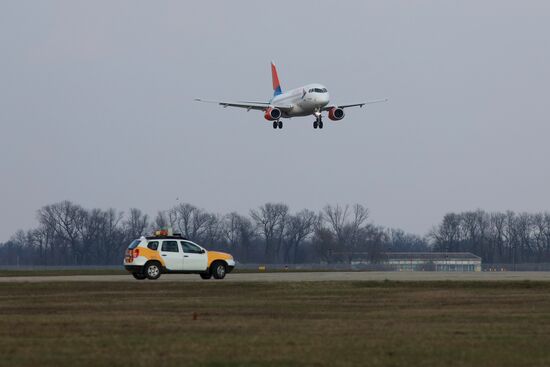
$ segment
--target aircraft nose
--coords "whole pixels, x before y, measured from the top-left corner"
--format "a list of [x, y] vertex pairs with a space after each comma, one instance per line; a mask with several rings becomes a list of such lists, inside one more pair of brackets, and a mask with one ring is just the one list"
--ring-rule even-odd
[[318, 101], [324, 105], [328, 104], [329, 102], [329, 94], [327, 93], [325, 93], [321, 95], [319, 99], [320, 100]]

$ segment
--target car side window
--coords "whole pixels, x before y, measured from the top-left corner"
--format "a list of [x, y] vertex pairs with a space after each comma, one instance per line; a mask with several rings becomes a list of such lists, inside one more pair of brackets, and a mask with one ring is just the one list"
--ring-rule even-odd
[[158, 248], [159, 242], [157, 241], [152, 241], [147, 244], [147, 247], [152, 250], [157, 250]]
[[179, 251], [177, 243], [177, 241], [163, 241], [162, 246], [162, 248], [161, 248], [163, 252], [173, 252], [178, 253]]
[[192, 253], [199, 254], [203, 253], [201, 248], [189, 242], [183, 241], [181, 241], [181, 245], [184, 253]]

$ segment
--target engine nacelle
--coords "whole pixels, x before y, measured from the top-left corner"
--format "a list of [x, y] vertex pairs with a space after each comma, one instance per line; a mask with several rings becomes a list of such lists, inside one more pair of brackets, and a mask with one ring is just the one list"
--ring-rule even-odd
[[345, 116], [344, 110], [342, 108], [334, 107], [333, 108], [329, 110], [328, 116], [330, 120], [337, 121], [342, 120]]
[[269, 121], [275, 121], [280, 119], [282, 114], [281, 112], [282, 111], [277, 108], [268, 107], [270, 108], [266, 109], [264, 116], [265, 119]]

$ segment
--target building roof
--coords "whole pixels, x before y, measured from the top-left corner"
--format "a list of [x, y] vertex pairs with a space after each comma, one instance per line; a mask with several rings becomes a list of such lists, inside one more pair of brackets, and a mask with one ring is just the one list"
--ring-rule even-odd
[[481, 257], [478, 256], [469, 252], [389, 252], [385, 253], [385, 257], [389, 260], [430, 260], [434, 261], [439, 260], [481, 260]]

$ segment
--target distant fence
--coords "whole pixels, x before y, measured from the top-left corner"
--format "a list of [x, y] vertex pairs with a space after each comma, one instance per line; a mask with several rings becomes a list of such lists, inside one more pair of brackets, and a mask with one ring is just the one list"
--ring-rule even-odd
[[482, 264], [482, 270], [485, 271], [550, 271], [550, 263], [522, 263], [518, 264]]
[[[325, 271], [329, 270], [336, 271], [399, 271], [393, 266], [386, 264], [354, 264], [344, 263], [322, 264], [317, 263], [299, 264], [237, 264], [238, 269], [258, 269], [259, 266], [265, 266], [267, 270], [321, 270]], [[482, 264], [482, 271], [550, 271], [550, 263], [533, 263], [511, 264]]]
[[82, 266], [74, 265], [59, 266], [45, 265], [23, 265], [19, 266], [15, 265], [0, 265], [0, 270], [115, 270], [124, 269], [123, 265], [80, 265]]
[[244, 264], [238, 263], [236, 268], [247, 270], [256, 270], [263, 266], [267, 270], [282, 270], [305, 271], [312, 271], [316, 270], [323, 271], [356, 271], [360, 270], [365, 271], [393, 271], [392, 267], [382, 264], [355, 264], [343, 263], [323, 264], [317, 263], [295, 264], [274, 264], [256, 263]]

